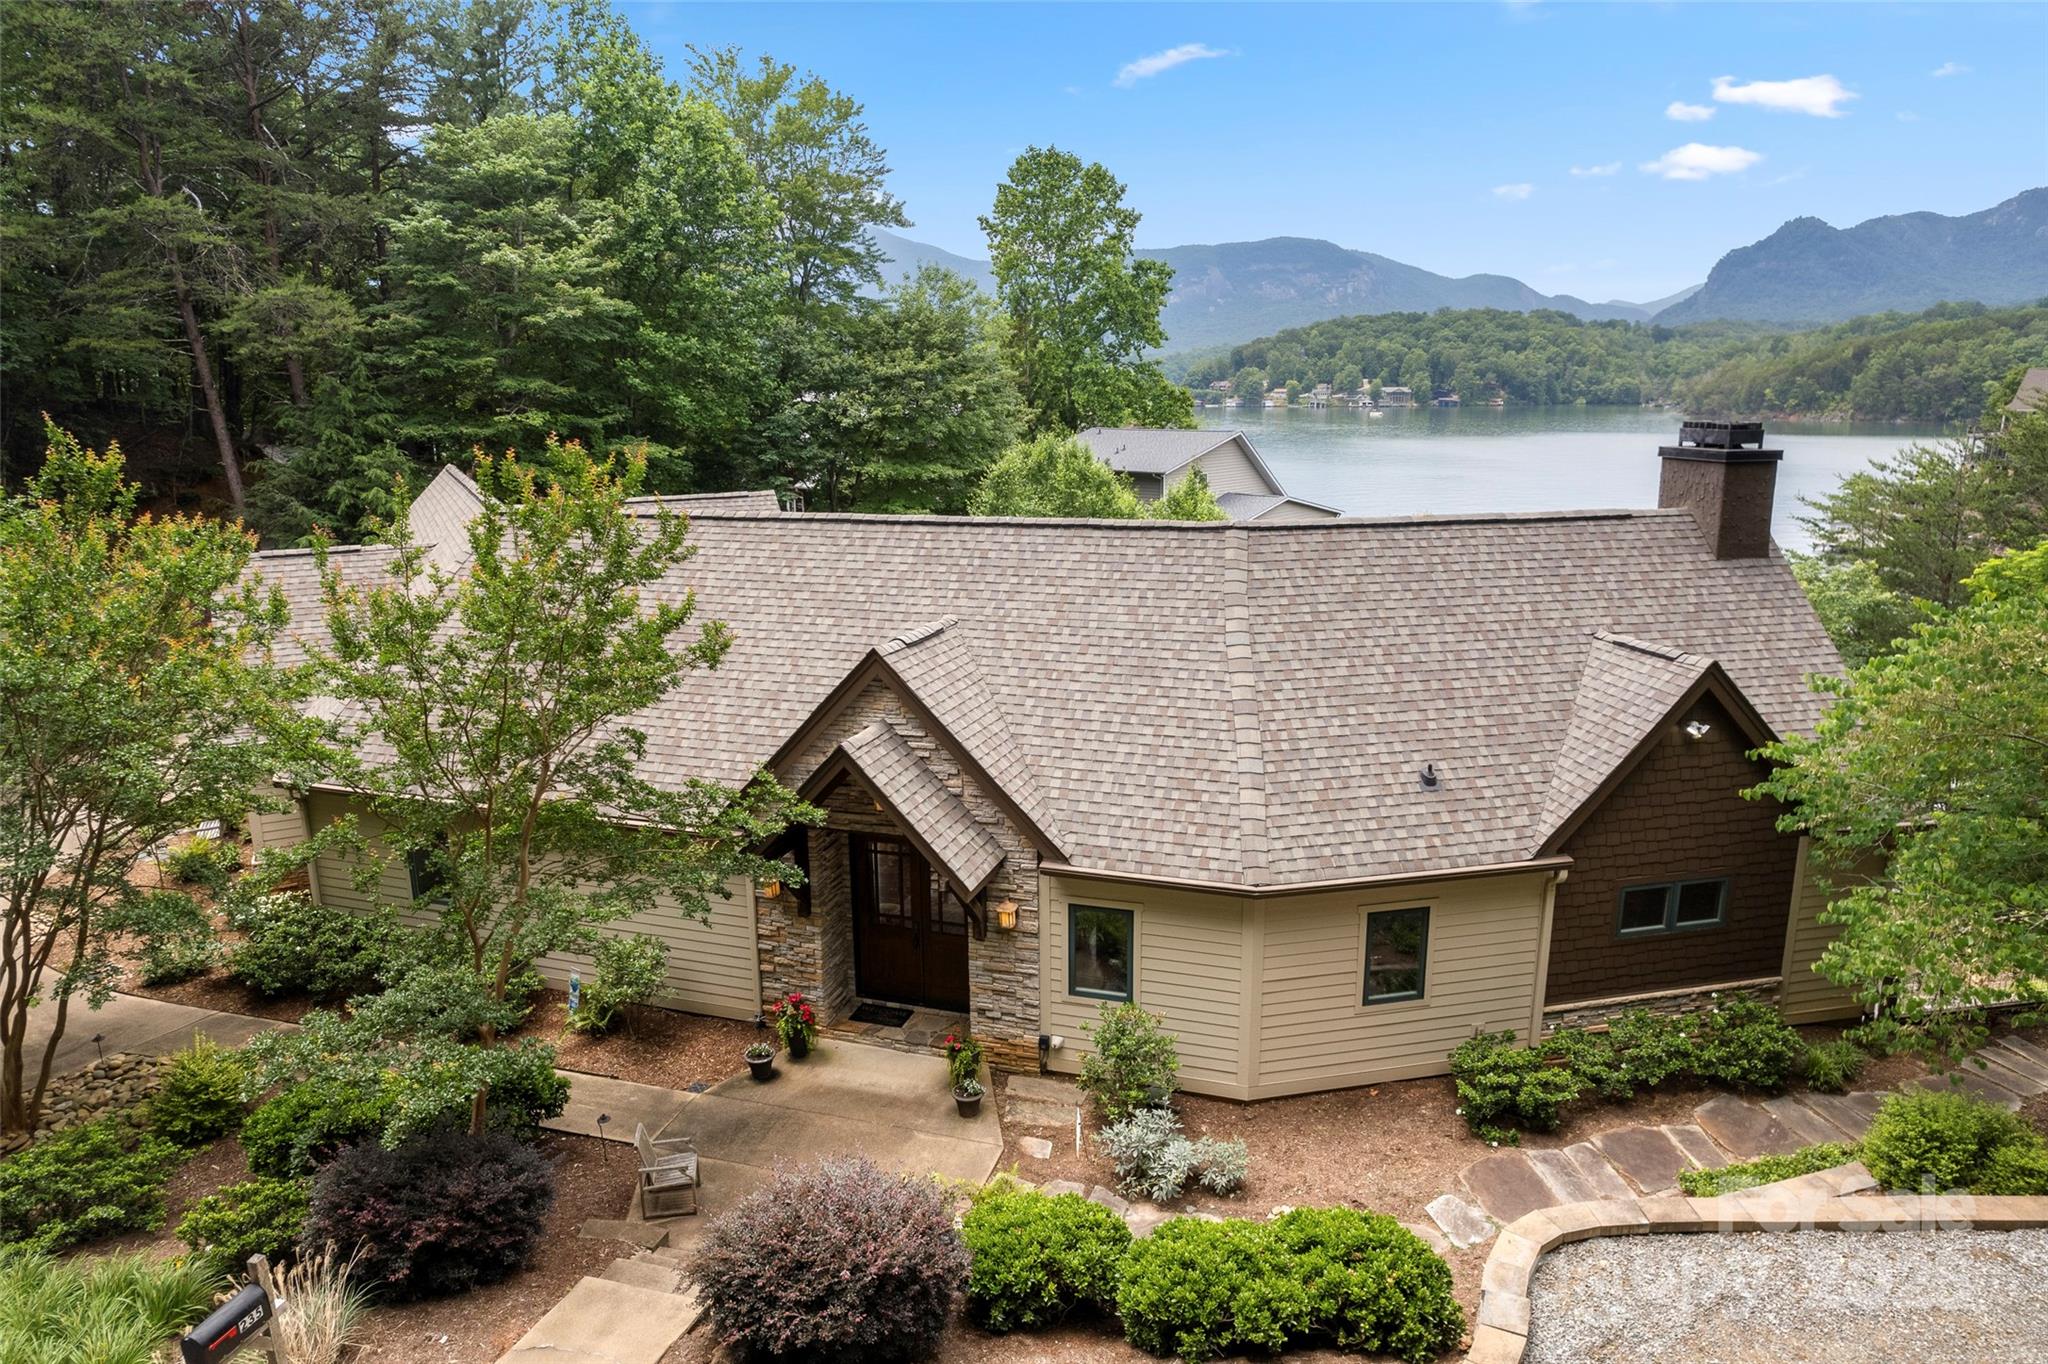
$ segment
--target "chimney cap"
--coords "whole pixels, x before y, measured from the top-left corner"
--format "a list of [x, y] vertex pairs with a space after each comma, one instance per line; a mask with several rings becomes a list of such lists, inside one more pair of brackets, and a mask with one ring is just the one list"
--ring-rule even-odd
[[1715, 449], [1730, 449], [1763, 446], [1764, 430], [1762, 421], [1723, 421], [1684, 417], [1681, 422], [1678, 445]]

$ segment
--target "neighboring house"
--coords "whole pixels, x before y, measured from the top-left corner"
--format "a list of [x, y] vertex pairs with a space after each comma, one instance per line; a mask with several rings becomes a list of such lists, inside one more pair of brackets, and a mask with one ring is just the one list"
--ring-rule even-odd
[[1414, 399], [1412, 389], [1405, 386], [1390, 386], [1381, 388], [1379, 399], [1380, 406], [1412, 406]]
[[1220, 505], [1232, 520], [1273, 522], [1323, 520], [1343, 515], [1336, 509], [1289, 497], [1243, 431], [1092, 427], [1079, 432], [1078, 439], [1113, 469], [1128, 475], [1141, 501], [1155, 501], [1186, 478], [1193, 469], [1201, 469]]
[[[1443, 1073], [1450, 1049], [1480, 1030], [1537, 1031], [1634, 1007], [1686, 1010], [1729, 990], [1771, 997], [1796, 1021], [1854, 1016], [1857, 1005], [1810, 970], [1828, 939], [1801, 838], [1776, 830], [1777, 808], [1740, 796], [1761, 772], [1747, 754], [1770, 736], [1811, 731], [1823, 706], [1808, 677], [1840, 672], [1840, 660], [1768, 534], [1777, 452], [1666, 446], [1658, 510], [1218, 524], [845, 515], [692, 507], [692, 557], [666, 586], [732, 627], [732, 651], [641, 718], [652, 779], [740, 782], [764, 765], [828, 812], [776, 850], [808, 872], [804, 888], [734, 886], [706, 924], [661, 911], [628, 922], [670, 943], [667, 1003], [742, 1019], [789, 990], [803, 990], [831, 1025], [867, 998], [959, 1015], [1002, 1066], [1076, 1070], [1099, 1004], [1130, 998], [1165, 1019], [1189, 1090], [1248, 1099]], [[295, 837], [354, 808], [346, 790], [314, 789], [293, 814], [256, 820], [259, 843]], [[414, 528], [458, 541], [467, 482], [450, 469], [413, 506]], [[318, 591], [301, 554], [259, 555], [307, 630], [318, 631]], [[365, 905], [347, 860], [333, 854], [314, 864], [314, 893], [330, 904]], [[372, 581], [390, 555], [370, 547], [337, 558], [354, 578]], [[383, 897], [402, 901], [411, 891], [403, 865], [384, 869]]]
[[2048, 367], [2032, 367], [2025, 372], [2014, 397], [2004, 409], [2008, 414], [2022, 415], [2048, 409]]

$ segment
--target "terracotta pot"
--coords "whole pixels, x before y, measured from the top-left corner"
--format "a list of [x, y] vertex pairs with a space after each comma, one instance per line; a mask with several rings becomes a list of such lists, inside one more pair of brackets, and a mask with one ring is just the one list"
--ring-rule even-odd
[[772, 1054], [766, 1058], [757, 1060], [752, 1057], [746, 1058], [751, 1074], [752, 1079], [757, 1082], [766, 1082], [773, 1078], [774, 1072], [774, 1058]]

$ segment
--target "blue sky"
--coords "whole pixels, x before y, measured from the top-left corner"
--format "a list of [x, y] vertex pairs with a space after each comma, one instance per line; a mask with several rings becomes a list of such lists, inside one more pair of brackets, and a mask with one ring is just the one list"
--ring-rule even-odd
[[624, 11], [679, 76], [691, 46], [737, 45], [812, 69], [863, 103], [915, 226], [906, 234], [967, 255], [985, 255], [976, 221], [1012, 158], [1027, 145], [1051, 143], [1104, 163], [1128, 184], [1146, 247], [1292, 235], [1321, 237], [1451, 275], [1488, 271], [1514, 275], [1545, 291], [1645, 300], [1699, 281], [1720, 255], [1804, 214], [1844, 226], [1888, 212], [1976, 212], [2048, 178], [2048, 5], [1605, 5], [1544, 3], [1407, 5], [627, 4]]

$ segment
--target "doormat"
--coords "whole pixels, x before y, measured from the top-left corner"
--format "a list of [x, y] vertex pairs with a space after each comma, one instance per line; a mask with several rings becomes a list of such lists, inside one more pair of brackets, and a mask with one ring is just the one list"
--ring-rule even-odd
[[910, 1019], [913, 1011], [909, 1009], [867, 1002], [863, 1002], [856, 1007], [849, 1017], [851, 1022], [873, 1024], [886, 1027], [900, 1027]]

